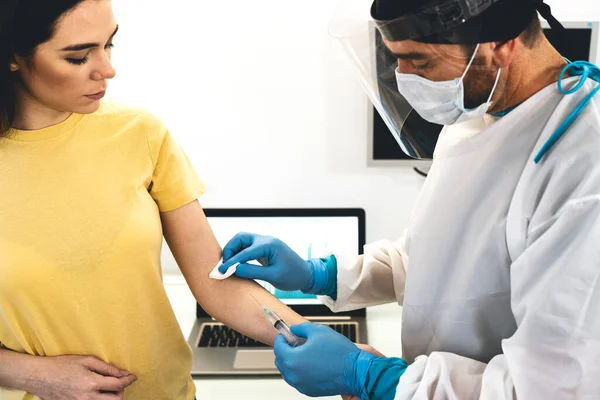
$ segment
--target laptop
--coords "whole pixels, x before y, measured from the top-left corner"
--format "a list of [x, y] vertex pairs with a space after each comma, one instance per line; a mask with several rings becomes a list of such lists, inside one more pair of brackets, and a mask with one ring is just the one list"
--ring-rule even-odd
[[[361, 255], [365, 241], [365, 213], [363, 209], [204, 209], [205, 213], [218, 241], [222, 247], [238, 232], [249, 232], [277, 237], [286, 243], [303, 258], [324, 257], [330, 247]], [[275, 367], [272, 347], [257, 342], [227, 327], [213, 319], [197, 304], [196, 320], [188, 340], [193, 352], [192, 376], [243, 375], [278, 375], [279, 371]], [[366, 326], [366, 309], [362, 309], [341, 313], [334, 313], [313, 295], [306, 295], [299, 291], [287, 292], [279, 290], [265, 282], [257, 281], [264, 287], [299, 314], [314, 322], [328, 325], [354, 342], [366, 344], [368, 340]]]

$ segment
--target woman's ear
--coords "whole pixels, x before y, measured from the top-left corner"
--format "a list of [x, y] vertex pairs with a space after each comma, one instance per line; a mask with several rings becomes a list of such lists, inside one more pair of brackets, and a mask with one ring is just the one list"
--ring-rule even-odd
[[23, 61], [18, 59], [21, 58], [15, 54], [14, 53], [9, 64], [9, 68], [10, 72], [15, 72], [19, 70], [20, 68], [20, 61]]
[[25, 58], [16, 54], [13, 54], [13, 56], [11, 60], [10, 59], [9, 68], [10, 72], [14, 72], [24, 69], [22, 68], [26, 65], [26, 61]]

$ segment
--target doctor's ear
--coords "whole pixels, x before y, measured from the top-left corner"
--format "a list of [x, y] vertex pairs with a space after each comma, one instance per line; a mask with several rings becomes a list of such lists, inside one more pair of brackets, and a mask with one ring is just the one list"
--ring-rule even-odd
[[499, 42], [495, 42], [492, 44], [493, 60], [494, 65], [501, 68], [505, 68], [509, 66], [512, 62], [518, 53], [519, 49], [523, 47], [523, 43], [517, 39], [512, 40]]

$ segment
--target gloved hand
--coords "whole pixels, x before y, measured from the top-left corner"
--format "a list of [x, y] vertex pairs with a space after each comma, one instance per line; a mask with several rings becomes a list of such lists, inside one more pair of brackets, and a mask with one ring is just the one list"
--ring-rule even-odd
[[308, 340], [302, 345], [294, 348], [290, 347], [282, 336], [278, 335], [274, 343], [275, 364], [286, 382], [302, 393], [311, 397], [320, 396], [351, 394], [360, 398], [363, 393], [367, 372], [372, 361], [378, 357], [360, 349], [346, 337], [323, 325], [311, 323], [303, 323], [303, 324], [291, 326], [292, 332], [300, 337], [304, 337]]
[[[270, 283], [278, 289], [288, 291], [298, 290], [309, 291], [315, 284], [315, 264], [322, 261], [318, 259], [304, 260], [284, 243], [276, 238], [249, 233], [239, 233], [226, 244], [223, 250], [223, 264], [219, 268], [220, 273], [225, 273], [230, 266], [236, 263], [240, 263], [236, 270], [236, 275], [241, 278], [262, 280]], [[253, 260], [258, 261], [263, 267], [246, 263]]]
[[[354, 343], [358, 348], [367, 352], [375, 355], [380, 359], [386, 359], [386, 356], [380, 352], [376, 349], [369, 345], [362, 344], [358, 343]], [[345, 394], [341, 396], [343, 400], [361, 400], [360, 398], [354, 395], [350, 394]]]

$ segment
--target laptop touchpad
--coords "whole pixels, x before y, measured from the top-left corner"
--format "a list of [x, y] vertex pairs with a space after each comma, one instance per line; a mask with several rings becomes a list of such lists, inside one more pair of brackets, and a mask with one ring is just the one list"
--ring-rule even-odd
[[234, 369], [271, 369], [276, 368], [274, 362], [275, 357], [273, 350], [237, 350], [234, 365]]

